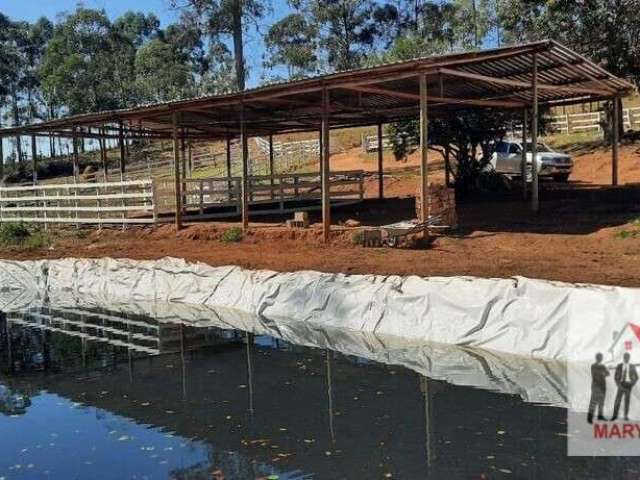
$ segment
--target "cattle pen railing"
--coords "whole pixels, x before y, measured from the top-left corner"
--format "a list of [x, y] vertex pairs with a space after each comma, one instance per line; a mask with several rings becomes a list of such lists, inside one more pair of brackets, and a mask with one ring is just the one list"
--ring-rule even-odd
[[98, 183], [77, 183], [0, 187], [0, 222], [59, 224], [63, 223], [84, 224], [109, 224], [152, 223], [156, 221], [154, 197], [152, 180], [136, 180]]
[[[91, 225], [146, 224], [170, 221], [176, 209], [175, 182], [157, 179], [148, 179], [93, 183], [74, 183], [0, 187], [0, 222]], [[247, 195], [251, 214], [273, 214], [318, 208], [318, 201], [322, 198], [321, 179], [319, 173], [300, 173], [300, 174], [252, 176], [247, 177]], [[182, 179], [181, 203], [184, 220], [195, 220], [235, 216], [241, 214], [241, 177], [213, 177], [200, 179]], [[364, 197], [364, 171], [358, 170], [331, 173], [329, 180], [329, 192], [332, 205], [342, 205], [362, 201]]]
[[[274, 214], [318, 208], [313, 202], [322, 199], [321, 180], [319, 173], [299, 173], [301, 174], [261, 175], [247, 177], [247, 195], [251, 214]], [[182, 181], [182, 208], [185, 220], [191, 220], [227, 217], [231, 215], [241, 215], [241, 177], [215, 177], [200, 179], [186, 179]], [[329, 194], [332, 205], [342, 205], [362, 201], [364, 197], [364, 172], [360, 170], [335, 172], [329, 176]], [[155, 193], [157, 202], [156, 209], [159, 214], [175, 212], [175, 187], [173, 182], [156, 181]]]

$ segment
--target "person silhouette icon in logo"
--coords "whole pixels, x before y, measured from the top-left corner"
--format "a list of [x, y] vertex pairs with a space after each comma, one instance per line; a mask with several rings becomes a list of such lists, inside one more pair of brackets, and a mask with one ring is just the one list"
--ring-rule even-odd
[[623, 362], [617, 365], [614, 378], [618, 388], [614, 404], [614, 409], [611, 421], [615, 421], [618, 417], [619, 410], [622, 399], [624, 396], [624, 420], [629, 421], [628, 417], [630, 404], [631, 391], [638, 380], [638, 375], [635, 365], [630, 363], [630, 355], [627, 351], [623, 356]]
[[606, 366], [602, 363], [603, 357], [602, 353], [598, 352], [595, 357], [595, 362], [591, 366], [591, 375], [592, 379], [591, 390], [591, 395], [587, 418], [588, 423], [593, 423], [594, 414], [597, 408], [597, 420], [602, 421], [606, 420], [603, 415], [603, 411], [606, 394], [606, 378], [609, 376], [609, 372]]

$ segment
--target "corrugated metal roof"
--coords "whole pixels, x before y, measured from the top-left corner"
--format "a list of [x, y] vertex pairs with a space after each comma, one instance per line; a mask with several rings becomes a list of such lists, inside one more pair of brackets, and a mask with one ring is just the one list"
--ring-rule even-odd
[[171, 114], [181, 111], [180, 127], [185, 129], [186, 135], [210, 138], [237, 133], [241, 104], [245, 107], [245, 122], [252, 133], [312, 130], [318, 121], [322, 108], [320, 92], [324, 89], [332, 90], [331, 118], [333, 126], [352, 126], [389, 120], [412, 113], [412, 108], [417, 107], [418, 75], [427, 74], [431, 85], [429, 103], [439, 108], [459, 108], [463, 106], [492, 106], [517, 107], [530, 105], [533, 99], [531, 86], [534, 53], [538, 62], [539, 99], [540, 103], [595, 101], [614, 96], [624, 96], [636, 88], [632, 84], [611, 74], [596, 64], [554, 41], [546, 40], [524, 44], [476, 51], [427, 56], [380, 65], [343, 71], [291, 81], [284, 81], [256, 87], [241, 92], [212, 95], [154, 103], [124, 109], [76, 115], [37, 124], [0, 130], [0, 134], [42, 134], [47, 133], [68, 134], [71, 127], [91, 127], [122, 121], [132, 133], [169, 135], [172, 125]]

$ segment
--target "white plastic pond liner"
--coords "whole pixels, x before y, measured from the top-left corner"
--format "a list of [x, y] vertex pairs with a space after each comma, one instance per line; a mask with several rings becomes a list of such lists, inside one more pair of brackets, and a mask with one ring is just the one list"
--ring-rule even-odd
[[0, 261], [0, 301], [10, 301], [16, 294], [26, 306], [36, 299], [54, 301], [58, 299], [91, 298], [98, 304], [137, 302], [172, 302], [238, 309], [262, 319], [274, 321], [289, 319], [320, 326], [389, 335], [406, 339], [480, 348], [541, 359], [591, 362], [596, 352], [609, 353], [617, 335], [633, 321], [640, 323], [640, 289], [585, 285], [575, 285], [522, 278], [504, 279], [487, 279], [463, 277], [437, 277], [357, 275], [331, 274], [307, 271], [288, 273], [244, 270], [238, 267], [216, 267], [167, 258], [156, 261], [140, 261], [105, 259], [69, 259], [27, 262]]

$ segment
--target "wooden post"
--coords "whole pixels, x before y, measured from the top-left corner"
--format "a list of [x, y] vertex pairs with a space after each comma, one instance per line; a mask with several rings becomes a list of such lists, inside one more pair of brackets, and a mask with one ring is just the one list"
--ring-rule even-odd
[[182, 200], [181, 189], [180, 166], [180, 151], [178, 121], [179, 123], [178, 113], [174, 112], [172, 115], [173, 130], [172, 128], [173, 140], [174, 171], [175, 189], [175, 204], [176, 209], [175, 216], [176, 231], [179, 231], [182, 227]]
[[523, 200], [526, 201], [528, 193], [527, 182], [527, 144], [528, 126], [527, 109], [525, 108], [523, 109], [522, 130], [522, 143], [521, 162], [521, 166], [522, 188]]
[[37, 183], [38, 178], [37, 173], [37, 145], [36, 136], [32, 134], [31, 138], [32, 160], [32, 166], [33, 184], [36, 185]]
[[274, 162], [273, 139], [273, 134], [269, 134], [269, 165], [270, 185], [271, 189], [270, 190], [270, 195], [271, 199], [274, 199], [274, 177], [273, 179], [274, 171]]
[[421, 166], [420, 170], [421, 174], [420, 191], [420, 223], [428, 222], [428, 197], [429, 193], [428, 180], [428, 125], [427, 96], [427, 77], [424, 73], [420, 75], [420, 136]]
[[230, 202], [232, 198], [233, 181], [232, 183], [231, 179], [231, 142], [229, 134], [226, 138], [226, 172], [228, 180], [228, 198]]
[[532, 131], [532, 146], [531, 150], [532, 160], [532, 189], [531, 208], [533, 212], [539, 212], [539, 183], [538, 170], [537, 153], [538, 131], [538, 58], [536, 52], [533, 55], [533, 71], [532, 86], [533, 102], [531, 127]]
[[77, 133], [77, 129], [74, 125], [72, 132], [73, 135], [72, 140], [73, 156], [72, 160], [73, 164], [73, 176], [76, 183], [78, 180], [79, 167], [78, 166], [78, 150]]
[[618, 163], [619, 157], [619, 151], [620, 117], [620, 100], [617, 96], [613, 98], [613, 108], [612, 131], [612, 185], [617, 186], [619, 181], [618, 177], [619, 171]]
[[119, 120], [119, 136], [120, 158], [120, 169], [121, 177], [123, 177], [125, 172], [126, 151], [125, 147], [124, 138], [124, 131], [123, 122]]
[[230, 178], [231, 176], [231, 141], [230, 136], [227, 136], [226, 141], [226, 169], [227, 177]]
[[323, 105], [321, 131], [322, 132], [321, 155], [321, 175], [322, 197], [323, 241], [328, 244], [330, 237], [330, 227], [331, 223], [330, 212], [330, 139], [329, 110], [330, 95], [326, 87], [323, 91], [323, 97], [322, 99]]
[[242, 162], [241, 183], [241, 205], [242, 227], [244, 231], [247, 231], [249, 227], [248, 200], [248, 143], [247, 134], [244, 116], [244, 104], [241, 102], [240, 109], [240, 127], [241, 149]]
[[181, 133], [182, 133], [180, 142], [181, 144], [181, 166], [182, 170], [181, 175], [182, 179], [185, 180], [187, 176], [187, 167], [186, 148], [185, 135], [185, 131], [184, 127], [181, 131]]
[[378, 181], [379, 199], [384, 199], [384, 190], [383, 167], [383, 136], [382, 123], [379, 123], [377, 127], [378, 145]]
[[106, 133], [105, 129], [103, 127], [100, 131], [101, 136], [100, 140], [101, 160], [103, 169], [104, 177], [104, 181], [108, 183], [108, 164], [107, 159], [106, 140], [104, 137]]
[[4, 180], [4, 155], [3, 142], [3, 138], [4, 137], [0, 136], [0, 185]]

